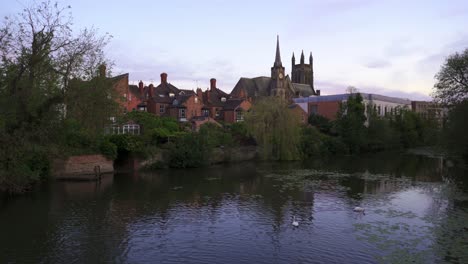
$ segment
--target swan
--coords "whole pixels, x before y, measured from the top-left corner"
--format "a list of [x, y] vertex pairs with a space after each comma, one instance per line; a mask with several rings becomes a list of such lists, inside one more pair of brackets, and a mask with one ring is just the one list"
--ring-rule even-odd
[[360, 207], [356, 207], [352, 210], [355, 212], [363, 212], [366, 210], [364, 208]]
[[292, 224], [294, 227], [298, 227], [299, 225], [298, 220], [297, 222], [294, 215], [293, 218]]

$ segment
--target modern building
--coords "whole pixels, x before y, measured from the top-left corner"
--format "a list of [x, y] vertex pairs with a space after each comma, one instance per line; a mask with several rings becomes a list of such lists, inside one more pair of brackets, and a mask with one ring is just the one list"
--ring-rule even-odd
[[432, 119], [436, 120], [439, 124], [439, 125], [443, 125], [444, 121], [447, 117], [448, 113], [448, 109], [439, 104], [435, 102], [429, 101], [412, 101], [411, 104], [411, 109], [422, 117], [426, 119]]
[[[316, 96], [301, 98], [293, 98], [294, 102], [297, 104], [309, 114], [317, 114], [325, 117], [331, 120], [337, 119], [337, 114], [340, 108], [340, 104], [345, 103], [352, 94], [338, 94], [336, 95], [330, 95]], [[378, 115], [383, 116], [396, 112], [402, 109], [411, 109], [411, 100], [374, 94], [360, 93], [363, 98], [363, 102], [366, 109], [366, 116], [370, 106], [374, 109]]]

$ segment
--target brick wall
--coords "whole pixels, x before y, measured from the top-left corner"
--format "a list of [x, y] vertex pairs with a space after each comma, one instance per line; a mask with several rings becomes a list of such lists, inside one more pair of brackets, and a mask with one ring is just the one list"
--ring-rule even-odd
[[312, 109], [316, 106], [317, 112], [316, 114], [318, 114], [327, 118], [331, 120], [335, 120], [340, 106], [340, 101], [333, 101], [329, 102], [313, 102], [308, 104], [309, 114], [313, 113]]

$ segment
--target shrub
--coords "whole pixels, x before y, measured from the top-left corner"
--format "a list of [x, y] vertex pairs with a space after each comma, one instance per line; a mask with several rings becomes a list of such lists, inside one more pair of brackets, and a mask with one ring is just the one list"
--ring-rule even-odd
[[99, 149], [101, 153], [102, 154], [108, 158], [112, 160], [116, 159], [118, 155], [118, 150], [117, 146], [108, 139], [107, 138], [103, 140], [102, 140], [100, 144]]
[[209, 152], [209, 148], [207, 145], [205, 140], [199, 134], [195, 134], [189, 133], [175, 139], [171, 144], [169, 150], [169, 166], [175, 168], [179, 168], [200, 167], [206, 165], [208, 158]]

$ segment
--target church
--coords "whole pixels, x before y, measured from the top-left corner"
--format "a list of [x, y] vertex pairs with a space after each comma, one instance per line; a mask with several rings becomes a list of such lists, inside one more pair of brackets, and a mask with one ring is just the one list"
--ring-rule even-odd
[[292, 58], [292, 66], [291, 77], [285, 74], [285, 68], [282, 64], [280, 52], [279, 37], [277, 37], [276, 53], [270, 77], [263, 76], [252, 78], [248, 78], [242, 77], [237, 83], [230, 94], [232, 98], [245, 98], [250, 100], [254, 100], [260, 97], [271, 96], [278, 96], [290, 100], [293, 98], [315, 96], [320, 95], [320, 90], [315, 91], [314, 86], [313, 57], [310, 52], [309, 64], [305, 64], [304, 55], [302, 51], [299, 65], [295, 63], [294, 52]]

